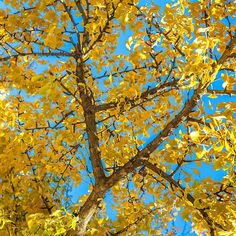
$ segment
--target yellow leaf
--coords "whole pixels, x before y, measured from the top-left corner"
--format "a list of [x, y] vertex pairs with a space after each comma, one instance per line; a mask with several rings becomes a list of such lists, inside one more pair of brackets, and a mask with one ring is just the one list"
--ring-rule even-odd
[[129, 36], [127, 43], [126, 44], [126, 48], [129, 50], [131, 50], [131, 45], [132, 47], [133, 40], [132, 35], [130, 38]]
[[200, 171], [198, 169], [194, 168], [193, 171], [196, 175], [200, 175]]
[[91, 235], [93, 235], [97, 232], [99, 231], [95, 228], [93, 228], [91, 229], [90, 230]]
[[104, 220], [104, 218], [100, 218], [102, 219], [98, 219], [98, 224], [101, 226]]
[[198, 131], [194, 131], [190, 133], [190, 136], [192, 140], [196, 140], [199, 136], [199, 132]]
[[214, 94], [212, 94], [207, 97], [209, 98], [218, 98], [218, 96]]

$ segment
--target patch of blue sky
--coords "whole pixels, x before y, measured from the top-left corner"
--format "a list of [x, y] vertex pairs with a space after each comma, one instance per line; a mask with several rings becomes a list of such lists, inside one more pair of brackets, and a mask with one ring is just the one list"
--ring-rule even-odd
[[89, 177], [86, 177], [87, 173], [82, 173], [83, 179], [82, 177], [81, 183], [80, 183], [78, 188], [73, 187], [71, 192], [70, 194], [72, 197], [72, 202], [74, 203], [78, 203], [78, 199], [86, 194], [90, 193], [89, 192], [89, 187], [91, 183]]
[[6, 9], [6, 5], [3, 0], [1, 0], [0, 3], [0, 9]]
[[[198, 235], [196, 233], [192, 231], [192, 224], [190, 219], [190, 222], [183, 221], [182, 217], [178, 214], [176, 217], [175, 221], [173, 223], [173, 221], [169, 223], [169, 227], [171, 227], [175, 226], [176, 227], [175, 234], [173, 235], [178, 236], [194, 236]], [[183, 210], [180, 210], [180, 214], [181, 212]], [[191, 215], [190, 218], [191, 220]], [[204, 236], [206, 235], [201, 235]]]

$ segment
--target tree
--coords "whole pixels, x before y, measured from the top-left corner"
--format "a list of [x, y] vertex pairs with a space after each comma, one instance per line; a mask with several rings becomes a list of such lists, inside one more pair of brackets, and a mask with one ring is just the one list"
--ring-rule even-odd
[[[234, 20], [236, 5], [231, 1], [220, 0], [180, 1], [162, 6], [155, 2], [144, 5], [135, 0], [43, 0], [39, 1], [23, 0], [5, 1], [5, 6], [0, 12], [0, 62], [1, 109], [0, 158], [0, 209], [1, 235], [135, 235], [145, 233], [162, 235], [165, 228], [170, 228], [169, 222], [179, 215], [186, 221], [191, 221], [193, 230], [200, 235], [234, 235], [236, 228], [235, 179], [236, 132], [235, 113], [235, 72], [236, 38]], [[76, 187], [78, 193], [85, 181], [89, 187], [89, 192], [73, 202], [79, 196], [70, 196], [71, 189]], [[111, 205], [115, 210], [116, 219], [110, 219]], [[121, 44], [128, 33], [126, 42]]]

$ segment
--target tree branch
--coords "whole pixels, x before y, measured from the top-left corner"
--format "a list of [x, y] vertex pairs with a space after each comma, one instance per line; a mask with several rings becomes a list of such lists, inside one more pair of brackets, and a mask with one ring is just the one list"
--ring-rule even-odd
[[120, 110], [123, 110], [125, 105], [130, 104], [135, 104], [135, 102], [139, 100], [143, 100], [147, 98], [148, 96], [153, 95], [163, 94], [169, 86], [170, 88], [176, 86], [177, 86], [177, 82], [178, 81], [174, 80], [173, 81], [166, 83], [158, 87], [157, 87], [150, 89], [145, 90], [147, 91], [142, 92], [140, 96], [133, 99], [129, 99], [126, 101], [121, 103], [119, 102], [111, 102], [99, 105], [96, 106], [96, 112], [107, 110], [112, 108], [116, 108], [118, 105], [119, 103]]
[[[101, 39], [103, 35], [106, 31], [108, 28], [110, 23], [114, 18], [116, 10], [118, 7], [119, 3], [118, 2], [116, 7], [115, 8], [113, 4], [112, 3], [113, 8], [113, 11], [108, 16], [104, 26], [100, 31], [100, 32], [97, 37], [91, 44], [86, 51], [85, 54], [86, 55], [90, 52]], [[123, 0], [119, 1], [121, 2]]]
[[[169, 184], [177, 188], [182, 194], [183, 195], [178, 197], [181, 197], [186, 196], [187, 200], [194, 206], [195, 199], [192, 195], [188, 193], [186, 195], [185, 191], [185, 188], [183, 187], [169, 175], [153, 164], [146, 160], [143, 160], [142, 163], [148, 168], [169, 182]], [[194, 208], [199, 211], [203, 218], [207, 223], [210, 229], [210, 232], [212, 236], [216, 235], [216, 230], [215, 226], [221, 229], [221, 230], [225, 230], [222, 226], [213, 221], [209, 216], [207, 212], [203, 209], [200, 209]]]
[[[115, 236], [120, 235], [123, 233], [127, 232], [129, 229], [130, 228], [134, 225], [136, 225], [140, 222], [146, 217], [147, 217], [151, 214], [156, 210], [157, 210], [157, 208], [154, 208], [149, 210], [148, 209], [147, 213], [142, 215], [138, 217], [137, 218], [136, 220], [128, 225], [122, 229], [117, 231], [118, 232], [110, 233], [111, 236]], [[161, 208], [158, 208], [158, 210], [159, 209]]]
[[232, 95], [236, 95], [236, 90], [226, 90], [228, 89], [223, 90], [211, 89], [207, 89], [207, 93], [214, 94], [227, 95], [231, 96]]
[[84, 67], [83, 62], [81, 62], [77, 64], [76, 73], [77, 79], [78, 84], [77, 84], [81, 99], [81, 104], [83, 109], [85, 122], [86, 124], [86, 130], [88, 137], [88, 142], [90, 154], [90, 159], [92, 164], [94, 177], [95, 179], [96, 185], [100, 185], [105, 182], [106, 177], [104, 171], [102, 164], [101, 157], [101, 152], [99, 146], [99, 140], [97, 132], [96, 121], [96, 115], [95, 108], [94, 99], [92, 91], [88, 89], [84, 78]]
[[7, 61], [13, 58], [18, 58], [20, 56], [44, 56], [49, 57], [47, 56], [63, 57], [73, 57], [76, 55], [71, 53], [54, 52], [38, 52], [24, 53], [20, 53], [20, 52], [17, 54], [4, 57], [2, 57], [0, 58], [0, 62]]
[[140, 162], [141, 160], [149, 157], [151, 153], [153, 153], [160, 145], [171, 133], [174, 129], [178, 127], [181, 122], [191, 113], [193, 108], [197, 105], [198, 100], [200, 96], [198, 90], [195, 90], [195, 91], [191, 99], [186, 103], [184, 107], [165, 127], [149, 144], [140, 151], [128, 162], [116, 172], [112, 174], [109, 178], [107, 182], [110, 186], [112, 186], [127, 175], [130, 172], [137, 167], [140, 166]]
[[227, 45], [225, 50], [218, 61], [218, 64], [224, 64], [225, 61], [229, 58], [234, 47], [236, 43], [236, 34], [235, 34], [230, 41], [228, 45]]

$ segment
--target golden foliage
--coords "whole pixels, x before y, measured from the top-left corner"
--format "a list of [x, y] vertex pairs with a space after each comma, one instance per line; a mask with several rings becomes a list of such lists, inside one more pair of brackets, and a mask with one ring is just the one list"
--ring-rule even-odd
[[[136, 235], [146, 231], [151, 235], [162, 235], [165, 228], [170, 229], [169, 222], [179, 215], [185, 220], [192, 222], [192, 229], [200, 235], [232, 235], [236, 232], [235, 185], [236, 126], [235, 119], [235, 71], [236, 39], [234, 19], [236, 7], [233, 1], [213, 0], [186, 1], [181, 0], [161, 6], [155, 3], [144, 6], [133, 0], [43, 0], [39, 1], [25, 0], [4, 0], [5, 7], [0, 12], [0, 221], [0, 235], [113, 235]], [[85, 184], [89, 189], [89, 194], [69, 196], [72, 187], [82, 191]], [[109, 219], [107, 212], [112, 207], [116, 209], [116, 219]], [[105, 195], [110, 199], [104, 201]]]

